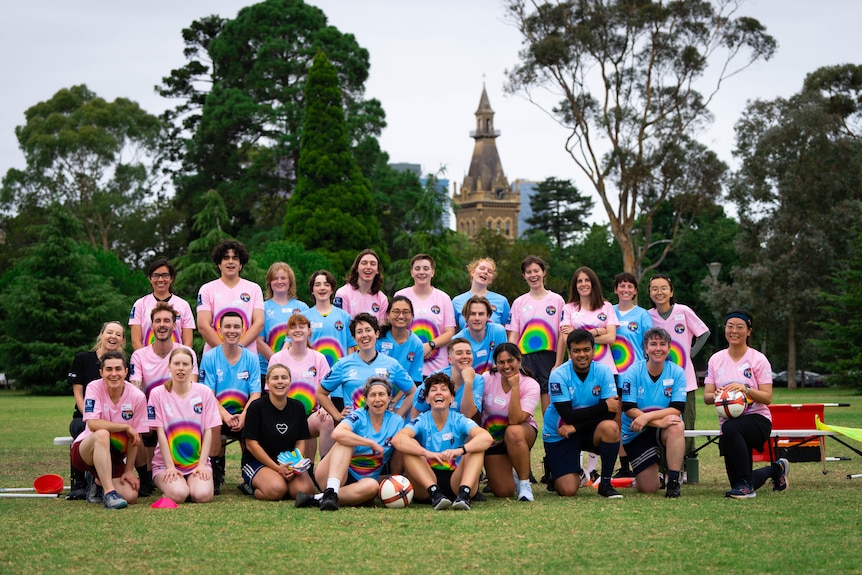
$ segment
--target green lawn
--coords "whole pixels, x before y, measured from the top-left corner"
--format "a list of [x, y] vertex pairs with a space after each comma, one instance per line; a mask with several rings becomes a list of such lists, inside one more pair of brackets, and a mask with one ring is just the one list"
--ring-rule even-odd
[[[0, 499], [4, 530], [0, 543], [0, 573], [66, 573], [126, 570], [133, 573], [209, 572], [220, 573], [314, 572], [319, 573], [519, 573], [527, 571], [558, 573], [586, 570], [592, 573], [862, 573], [860, 518], [862, 479], [846, 480], [848, 473], [862, 473], [862, 459], [830, 440], [828, 454], [854, 456], [851, 461], [830, 462], [824, 476], [819, 463], [792, 464], [790, 491], [778, 494], [765, 485], [755, 500], [727, 500], [723, 464], [712, 445], [701, 452], [699, 485], [684, 485], [682, 499], [670, 500], [623, 490], [624, 500], [606, 501], [589, 488], [573, 499], [562, 499], [536, 485], [536, 502], [527, 504], [505, 499], [476, 504], [471, 512], [433, 512], [426, 506], [415, 505], [401, 511], [374, 508], [344, 509], [336, 513], [293, 509], [292, 502], [262, 503], [240, 495], [232, 485], [239, 481], [238, 447], [231, 446], [226, 493], [207, 505], [183, 505], [174, 510], [155, 510], [148, 507], [155, 497], [122, 511], [107, 511], [100, 506], [57, 499]], [[68, 476], [68, 449], [51, 445], [54, 435], [67, 435], [72, 398], [31, 397], [0, 391], [0, 487], [29, 486], [38, 474], [53, 472]], [[776, 390], [776, 402], [850, 402], [851, 408], [827, 408], [827, 423], [862, 428], [862, 398], [849, 390], [819, 389], [794, 391]], [[699, 406], [698, 428], [716, 428], [717, 422], [712, 407]], [[533, 452], [534, 472], [540, 476], [541, 441]]]

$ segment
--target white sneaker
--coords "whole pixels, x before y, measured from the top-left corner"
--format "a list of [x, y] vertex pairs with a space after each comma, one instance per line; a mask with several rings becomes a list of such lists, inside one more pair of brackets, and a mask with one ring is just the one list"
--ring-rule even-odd
[[531, 485], [528, 481], [523, 484], [519, 484], [518, 501], [530, 502], [534, 501], [534, 498]]

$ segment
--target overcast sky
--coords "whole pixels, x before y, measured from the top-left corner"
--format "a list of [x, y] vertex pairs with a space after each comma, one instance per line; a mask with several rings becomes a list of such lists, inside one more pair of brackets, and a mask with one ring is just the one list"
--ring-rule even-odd
[[[447, 178], [460, 184], [468, 168], [474, 142], [469, 136], [484, 81], [495, 113], [495, 127], [503, 132], [496, 144], [508, 179], [575, 178], [577, 170], [563, 148], [566, 134], [552, 119], [521, 97], [503, 95], [504, 71], [515, 64], [520, 45], [518, 31], [505, 21], [500, 0], [320, 0], [308, 2], [321, 8], [340, 31], [352, 33], [370, 53], [371, 69], [366, 94], [381, 101], [389, 123], [379, 140], [394, 162], [420, 163], [425, 173], [445, 165]], [[251, 0], [151, 0], [144, 2], [97, 0], [32, 0], [4, 4], [0, 21], [0, 76], [2, 83], [0, 114], [0, 174], [25, 164], [14, 133], [28, 107], [48, 99], [61, 88], [83, 83], [106, 100], [127, 96], [155, 115], [171, 105], [152, 90], [171, 70], [184, 64], [181, 30], [194, 20], [213, 13], [230, 19]], [[821, 66], [862, 60], [862, 3], [849, 0], [750, 0], [739, 13], [759, 19], [780, 44], [776, 56], [729, 80], [713, 102], [714, 126], [700, 138], [726, 161], [732, 162], [733, 127], [748, 99], [789, 96], [798, 91], [806, 74]]]

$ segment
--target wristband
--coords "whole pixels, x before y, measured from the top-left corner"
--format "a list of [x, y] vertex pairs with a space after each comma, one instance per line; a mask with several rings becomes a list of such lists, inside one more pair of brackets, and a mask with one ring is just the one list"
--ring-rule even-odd
[[465, 455], [467, 454], [466, 447], [464, 446], [461, 447], [462, 451], [462, 454]]

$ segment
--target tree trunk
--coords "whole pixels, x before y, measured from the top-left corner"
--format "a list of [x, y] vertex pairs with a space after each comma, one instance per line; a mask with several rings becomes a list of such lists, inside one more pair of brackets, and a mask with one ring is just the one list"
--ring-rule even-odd
[[797, 384], [795, 376], [796, 370], [796, 355], [795, 332], [795, 322], [792, 316], [791, 316], [788, 322], [788, 352], [787, 375], [787, 383], [788, 389], [797, 389]]

